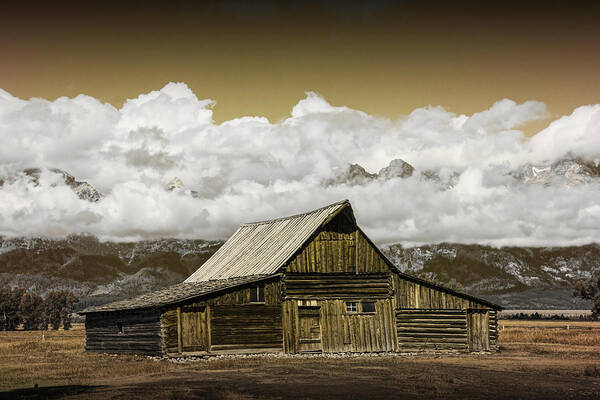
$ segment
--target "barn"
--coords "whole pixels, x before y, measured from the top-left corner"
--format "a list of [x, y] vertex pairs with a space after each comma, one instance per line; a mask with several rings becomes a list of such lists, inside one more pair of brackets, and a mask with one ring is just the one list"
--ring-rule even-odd
[[86, 349], [94, 352], [189, 355], [272, 352], [299, 353], [451, 351], [456, 352], [494, 351], [497, 347], [497, 314], [501, 306], [403, 273], [390, 262], [357, 225], [351, 205], [348, 201], [341, 201], [310, 212], [272, 220], [243, 224], [216, 253], [182, 283], [134, 298], [85, 309]]

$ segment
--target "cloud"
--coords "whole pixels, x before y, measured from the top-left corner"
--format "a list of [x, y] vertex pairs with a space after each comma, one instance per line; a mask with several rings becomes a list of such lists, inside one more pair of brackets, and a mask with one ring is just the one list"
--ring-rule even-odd
[[[163, 237], [226, 239], [240, 223], [297, 213], [348, 197], [352, 202], [360, 224], [379, 243], [401, 242], [407, 245], [446, 241], [508, 245], [566, 245], [592, 242], [600, 239], [599, 185], [596, 180], [576, 186], [518, 184], [508, 173], [528, 162], [550, 162], [569, 156], [595, 161], [600, 157], [600, 106], [585, 106], [555, 121], [528, 141], [518, 127], [528, 122], [547, 117], [545, 104], [533, 101], [518, 104], [506, 98], [473, 115], [458, 115], [439, 107], [420, 108], [397, 121], [330, 104], [319, 94], [310, 92], [293, 107], [289, 118], [273, 123], [262, 117], [242, 117], [216, 125], [212, 120], [213, 100], [198, 98], [184, 83], [171, 83], [160, 89], [127, 101], [120, 109], [85, 95], [51, 101], [40, 99], [21, 100], [0, 89], [0, 176], [10, 176], [28, 167], [59, 168], [91, 184], [106, 195], [97, 203], [82, 201], [47, 169], [36, 184], [24, 175], [6, 182], [0, 189], [0, 236], [43, 235], [56, 237], [74, 233], [90, 233], [107, 240], [133, 240]], [[371, 181], [361, 185], [324, 185], [325, 181], [345, 171], [349, 163], [357, 163], [374, 173], [400, 157], [416, 168], [412, 178]], [[443, 191], [438, 183], [421, 178], [422, 171], [433, 170], [444, 180], [456, 175], [456, 185]], [[177, 175], [197, 196], [191, 196], [189, 190], [165, 191], [166, 184]]]

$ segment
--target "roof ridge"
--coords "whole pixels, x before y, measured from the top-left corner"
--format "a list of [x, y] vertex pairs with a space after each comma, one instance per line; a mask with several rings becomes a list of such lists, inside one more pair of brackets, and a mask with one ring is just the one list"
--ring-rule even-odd
[[340, 201], [332, 203], [314, 210], [296, 214], [284, 217], [282, 217], [266, 220], [251, 222], [244, 223], [240, 225], [240, 227], [247, 226], [259, 225], [264, 224], [268, 224], [280, 221], [297, 218], [316, 213], [328, 208], [335, 206], [344, 204], [345, 203], [350, 204], [349, 199], [345, 199]]

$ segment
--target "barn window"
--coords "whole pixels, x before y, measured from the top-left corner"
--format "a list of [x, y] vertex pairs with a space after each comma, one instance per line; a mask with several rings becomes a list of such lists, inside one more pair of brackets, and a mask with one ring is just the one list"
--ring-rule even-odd
[[123, 334], [124, 332], [123, 327], [123, 323], [121, 322], [117, 322], [117, 329], [119, 334]]
[[361, 311], [364, 313], [375, 313], [375, 303], [373, 302], [362, 302], [361, 305]]
[[265, 289], [264, 284], [260, 284], [258, 285], [252, 286], [250, 289], [250, 302], [257, 303], [264, 303], [265, 301]]
[[346, 312], [351, 312], [355, 313], [358, 312], [357, 302], [346, 302]]

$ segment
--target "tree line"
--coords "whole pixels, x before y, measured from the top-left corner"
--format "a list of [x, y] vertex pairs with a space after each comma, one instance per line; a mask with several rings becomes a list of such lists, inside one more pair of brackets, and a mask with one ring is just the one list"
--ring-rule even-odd
[[600, 317], [600, 269], [595, 269], [592, 273], [589, 279], [585, 280], [580, 280], [576, 282], [574, 288], [573, 295], [579, 297], [583, 299], [592, 301], [592, 308], [591, 306], [592, 316], [596, 319]]
[[21, 324], [24, 330], [46, 330], [50, 327], [56, 331], [61, 325], [66, 330], [70, 329], [71, 325], [71, 315], [78, 298], [72, 292], [61, 290], [50, 291], [44, 298], [37, 293], [23, 288], [0, 288], [0, 330], [15, 331]]

